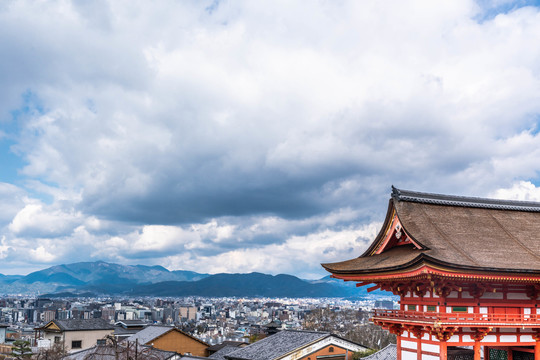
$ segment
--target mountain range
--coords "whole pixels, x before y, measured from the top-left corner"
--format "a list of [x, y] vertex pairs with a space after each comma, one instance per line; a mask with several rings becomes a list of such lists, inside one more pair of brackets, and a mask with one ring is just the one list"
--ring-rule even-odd
[[291, 275], [280, 274], [275, 276], [260, 273], [234, 274], [223, 273], [212, 275], [182, 270], [170, 271], [162, 266], [122, 265], [99, 261], [95, 262], [83, 262], [53, 266], [24, 276], [18, 275], [0, 275], [0, 294], [47, 294], [47, 296], [66, 296], [73, 295], [86, 296], [109, 295], [178, 297], [182, 296], [237, 297], [339, 297], [366, 296], [366, 289], [355, 288], [355, 283], [347, 283], [333, 279], [328, 276], [322, 279], [313, 281], [303, 280]]

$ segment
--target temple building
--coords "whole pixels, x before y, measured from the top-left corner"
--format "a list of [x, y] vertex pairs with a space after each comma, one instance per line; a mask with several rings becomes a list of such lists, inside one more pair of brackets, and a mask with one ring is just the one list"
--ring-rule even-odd
[[372, 319], [374, 323], [397, 335], [397, 360], [448, 360], [448, 354], [460, 348], [471, 347], [474, 351], [474, 359], [519, 360], [540, 359], [540, 203], [499, 200], [432, 194], [393, 189], [385, 221], [377, 237], [360, 257], [345, 261], [322, 265], [334, 278], [357, 282], [357, 286], [372, 285], [368, 290], [383, 289], [400, 296], [400, 310], [375, 309]]

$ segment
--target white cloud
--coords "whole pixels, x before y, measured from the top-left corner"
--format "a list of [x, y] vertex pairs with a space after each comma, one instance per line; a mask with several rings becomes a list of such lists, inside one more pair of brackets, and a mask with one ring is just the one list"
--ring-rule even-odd
[[[21, 258], [22, 248], [38, 238], [48, 245], [32, 250], [48, 261], [69, 261], [87, 256], [128, 262], [137, 257], [193, 269], [202, 264], [217, 271], [261, 270], [315, 271], [311, 264], [348, 257], [347, 249], [355, 232], [366, 233], [364, 226], [382, 220], [390, 184], [429, 191], [482, 196], [499, 191], [533, 197], [534, 191], [516, 180], [536, 180], [540, 171], [538, 123], [540, 112], [540, 13], [537, 7], [523, 7], [491, 17], [494, 8], [513, 7], [501, 1], [483, 2], [460, 0], [448, 2], [398, 1], [386, 5], [376, 1], [305, 2], [222, 1], [210, 12], [210, 2], [165, 2], [97, 1], [90, 4], [66, 1], [51, 3], [20, 1], [0, 5], [0, 37], [5, 55], [0, 60], [0, 114], [2, 119], [18, 113], [15, 151], [27, 162], [21, 170], [21, 185], [0, 184], [0, 226], [6, 237], [0, 251], [5, 261]], [[301, 242], [316, 244], [314, 250], [298, 251]], [[285, 265], [290, 258], [301, 259], [295, 264]]]
[[27, 193], [22, 189], [18, 187], [11, 184], [5, 183], [0, 182], [0, 225], [11, 220], [15, 214], [23, 208], [25, 204], [25, 198], [27, 197]]
[[258, 271], [276, 274], [281, 273], [293, 273], [299, 276], [309, 278], [317, 278], [324, 274], [319, 263], [338, 261], [359, 256], [379, 231], [380, 223], [373, 223], [368, 225], [364, 225], [339, 231], [327, 230], [312, 233], [302, 236], [293, 236], [280, 244], [270, 244], [261, 246], [237, 249], [221, 253], [214, 256], [207, 256], [189, 257], [186, 253], [166, 258], [165, 263], [171, 268], [186, 268], [194, 271], [215, 273], [222, 272], [249, 272]]
[[69, 235], [81, 220], [81, 214], [70, 212], [66, 212], [60, 209], [55, 209], [53, 206], [48, 208], [42, 204], [30, 199], [28, 204], [16, 214], [8, 228], [15, 234], [21, 236], [52, 237], [63, 235]]
[[34, 261], [36, 261], [40, 263], [46, 263], [51, 262], [57, 259], [57, 256], [56, 256], [47, 250], [46, 250], [44, 246], [39, 246], [35, 249], [30, 249], [29, 252], [30, 258]]
[[537, 187], [529, 181], [520, 181], [513, 184], [510, 188], [506, 188], [498, 189], [490, 195], [493, 197], [499, 199], [514, 200], [529, 201], [533, 201], [540, 202], [540, 188]]
[[2, 236], [0, 243], [0, 259], [4, 259], [8, 256], [8, 252], [11, 247], [12, 246], [6, 245], [6, 237], [4, 236]]

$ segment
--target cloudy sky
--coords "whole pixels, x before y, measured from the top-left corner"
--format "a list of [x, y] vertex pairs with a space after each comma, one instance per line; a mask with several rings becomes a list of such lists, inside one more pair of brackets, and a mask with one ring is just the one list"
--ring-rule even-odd
[[285, 0], [83, 1], [1, 1], [0, 5], [0, 273], [23, 274], [55, 264], [99, 260], [127, 264], [163, 265], [171, 270], [182, 269], [204, 272], [246, 272], [287, 273], [306, 278], [324, 277], [320, 263], [357, 257], [374, 237], [383, 221], [392, 184], [403, 189], [463, 195], [540, 200], [540, 4], [529, 1], [326, 1]]

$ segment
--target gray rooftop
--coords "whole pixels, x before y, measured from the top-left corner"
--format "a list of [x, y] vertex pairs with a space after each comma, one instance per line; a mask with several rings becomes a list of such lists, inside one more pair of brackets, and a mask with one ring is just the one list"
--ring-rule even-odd
[[493, 199], [438, 194], [420, 192], [398, 189], [392, 186], [392, 197], [398, 201], [402, 201], [422, 203], [438, 205], [481, 208], [505, 210], [525, 211], [534, 212], [540, 212], [540, 203], [528, 201], [508, 200]]
[[207, 351], [217, 351], [221, 349], [226, 346], [231, 346], [235, 347], [244, 346], [248, 345], [248, 343], [241, 341], [236, 341], [226, 340], [219, 344], [211, 345], [213, 346], [208, 347]]
[[54, 322], [60, 329], [64, 331], [101, 330], [113, 330], [114, 326], [107, 321], [103, 319], [98, 318], [96, 319], [78, 319], [58, 320], [54, 320]]
[[144, 327], [150, 324], [140, 320], [120, 320], [115, 323], [115, 325], [120, 325], [126, 327]]
[[396, 360], [397, 358], [397, 354], [396, 345], [394, 344], [389, 344], [384, 348], [373, 354], [363, 358], [363, 360]]
[[174, 329], [174, 327], [168, 326], [149, 326], [145, 328], [127, 338], [125, 341], [134, 342], [138, 341], [139, 344], [147, 344], [158, 337]]
[[[103, 346], [96, 346], [70, 354], [62, 359], [67, 360], [128, 360], [135, 357], [135, 349], [131, 347], [128, 351], [125, 347], [120, 346], [117, 348], [111, 345], [107, 345]], [[157, 360], [166, 360], [180, 358], [175, 352], [166, 351], [139, 345], [137, 352], [139, 357]]]
[[226, 345], [208, 357], [209, 359], [222, 360], [227, 360], [224, 355], [228, 355], [233, 352], [239, 350], [239, 347], [237, 346]]
[[282, 356], [294, 350], [325, 338], [332, 335], [330, 333], [324, 332], [305, 331], [293, 330], [286, 330], [265, 338], [245, 347], [232, 352], [227, 355], [225, 355], [226, 359], [238, 359], [261, 360], [270, 360], [280, 356]]

